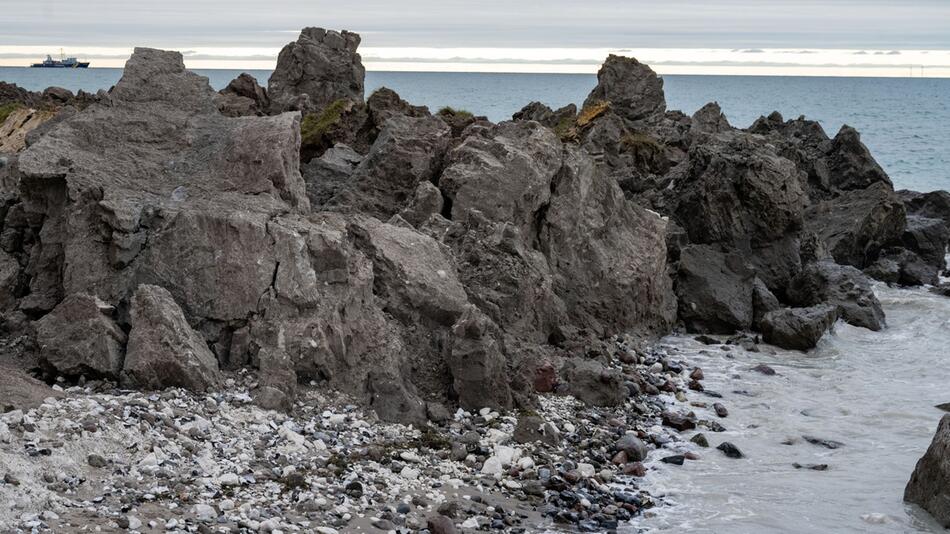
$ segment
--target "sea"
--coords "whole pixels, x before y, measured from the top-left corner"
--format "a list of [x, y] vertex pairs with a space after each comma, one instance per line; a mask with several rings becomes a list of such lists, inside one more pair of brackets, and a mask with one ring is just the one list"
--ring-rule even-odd
[[[802, 353], [765, 348], [760, 352], [703, 345], [689, 336], [676, 335], [660, 340], [686, 362], [704, 368], [706, 389], [718, 392], [722, 399], [693, 394], [693, 401], [724, 403], [731, 413], [721, 421], [727, 430], [721, 433], [706, 432], [712, 448], [726, 440], [741, 448], [746, 458], [729, 459], [714, 448], [703, 449], [688, 442], [680, 446], [702, 457], [678, 467], [658, 461], [665, 453], [651, 452], [648, 476], [638, 482], [662, 503], [617, 531], [624, 532], [739, 534], [780, 533], [888, 533], [945, 532], [928, 514], [902, 501], [903, 490], [917, 461], [925, 453], [942, 414], [935, 406], [950, 400], [950, 300], [922, 289], [900, 289], [878, 284], [874, 287], [887, 315], [887, 328], [878, 333], [840, 323], [812, 352]], [[747, 127], [759, 116], [778, 109], [787, 119], [802, 115], [820, 122], [831, 136], [844, 124], [854, 126], [897, 187], [925, 191], [950, 188], [950, 79], [709, 76], [664, 76], [668, 106], [690, 114], [709, 101], [717, 101], [734, 126]], [[367, 92], [386, 85], [409, 101], [435, 109], [451, 105], [501, 122], [535, 99], [553, 107], [582, 102], [597, 80], [591, 75], [368, 72]], [[0, 68], [0, 79], [37, 91], [51, 85], [93, 91], [113, 85], [121, 75], [120, 69], [57, 70]], [[224, 87], [239, 71], [198, 70], [216, 88]], [[770, 377], [751, 370], [762, 363], [778, 372]], [[708, 408], [692, 407], [700, 418], [716, 419]], [[835, 448], [811, 444], [805, 436], [821, 439]], [[257, 80], [267, 80], [269, 71], [252, 71]]]
[[[777, 110], [787, 119], [802, 116], [819, 121], [831, 137], [845, 124], [859, 129], [863, 140], [890, 176], [896, 187], [924, 191], [950, 188], [950, 78], [881, 78], [663, 75], [668, 107], [691, 114], [710, 101], [717, 101], [734, 126], [747, 127], [757, 118]], [[366, 74], [366, 93], [385, 85], [412, 103], [427, 106], [434, 111], [444, 106], [468, 110], [496, 122], [505, 120], [531, 101], [539, 101], [555, 108], [571, 103], [580, 105], [596, 83], [596, 76], [580, 74], [518, 74], [415, 72], [373, 72]], [[84, 69], [35, 69], [20, 67], [0, 67], [0, 79], [31, 90], [41, 90], [49, 86], [93, 92], [111, 87], [121, 76], [121, 69], [96, 68]], [[199, 71], [215, 89], [221, 88], [243, 71], [219, 69]], [[271, 71], [251, 70], [252, 75], [264, 86]]]

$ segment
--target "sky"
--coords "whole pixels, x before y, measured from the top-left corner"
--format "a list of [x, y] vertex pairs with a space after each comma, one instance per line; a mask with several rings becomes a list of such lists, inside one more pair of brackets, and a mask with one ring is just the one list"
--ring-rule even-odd
[[649, 0], [481, 0], [477, 1], [431, 0], [0, 0], [0, 65], [27, 65], [61, 49], [101, 67], [121, 66], [135, 45], [181, 50], [191, 68], [272, 68], [281, 46], [294, 39], [303, 25], [355, 31], [364, 37], [360, 51], [368, 70], [453, 70], [547, 72], [594, 72], [608, 53], [632, 54], [662, 73], [867, 75], [886, 76], [950, 76], [950, 0]]

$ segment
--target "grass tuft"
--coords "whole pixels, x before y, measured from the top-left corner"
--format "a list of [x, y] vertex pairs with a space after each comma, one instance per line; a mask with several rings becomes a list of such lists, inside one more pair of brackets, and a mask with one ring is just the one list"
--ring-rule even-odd
[[9, 102], [0, 106], [0, 124], [3, 124], [9, 116], [11, 114], [22, 107], [22, 105], [16, 102]]
[[452, 117], [461, 119], [466, 120], [471, 119], [475, 116], [470, 112], [463, 109], [455, 109], [451, 107], [445, 106], [438, 111], [437, 115], [452, 118]]
[[320, 144], [323, 137], [330, 129], [333, 126], [339, 122], [343, 114], [347, 111], [348, 101], [345, 99], [338, 99], [332, 103], [319, 113], [311, 113], [305, 116], [301, 122], [301, 142], [303, 146]]

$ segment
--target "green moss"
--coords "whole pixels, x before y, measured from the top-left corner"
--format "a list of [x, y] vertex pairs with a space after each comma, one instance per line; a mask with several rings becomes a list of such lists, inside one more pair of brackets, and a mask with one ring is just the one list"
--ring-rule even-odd
[[301, 141], [302, 145], [315, 145], [320, 143], [324, 135], [329, 131], [331, 127], [338, 123], [347, 109], [348, 101], [345, 99], [338, 99], [332, 103], [319, 113], [312, 113], [305, 116], [301, 122]]
[[608, 111], [610, 107], [609, 101], [599, 101], [586, 106], [579, 112], [576, 122], [577, 126], [582, 128], [588, 125], [594, 120]]
[[463, 109], [455, 109], [451, 107], [447, 106], [440, 109], [437, 114], [441, 116], [448, 117], [454, 117], [459, 118], [465, 120], [471, 119], [475, 116], [470, 112]]
[[10, 114], [22, 107], [19, 103], [15, 102], [10, 102], [0, 106], [0, 124], [4, 123]]

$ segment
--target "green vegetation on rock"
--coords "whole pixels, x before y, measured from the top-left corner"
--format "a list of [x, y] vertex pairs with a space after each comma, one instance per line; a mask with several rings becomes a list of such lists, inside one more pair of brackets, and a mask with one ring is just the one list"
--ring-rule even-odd
[[333, 102], [319, 113], [311, 113], [305, 116], [301, 122], [301, 142], [303, 146], [319, 144], [323, 136], [329, 131], [331, 127], [339, 122], [343, 114], [347, 111], [348, 103], [347, 99], [339, 99]]
[[449, 106], [445, 106], [439, 110], [437, 114], [441, 116], [448, 117], [455, 117], [466, 120], [475, 117], [472, 113], [466, 110], [462, 109], [455, 109]]
[[10, 114], [22, 107], [20, 103], [14, 102], [10, 102], [5, 104], [0, 105], [0, 124], [4, 123]]

